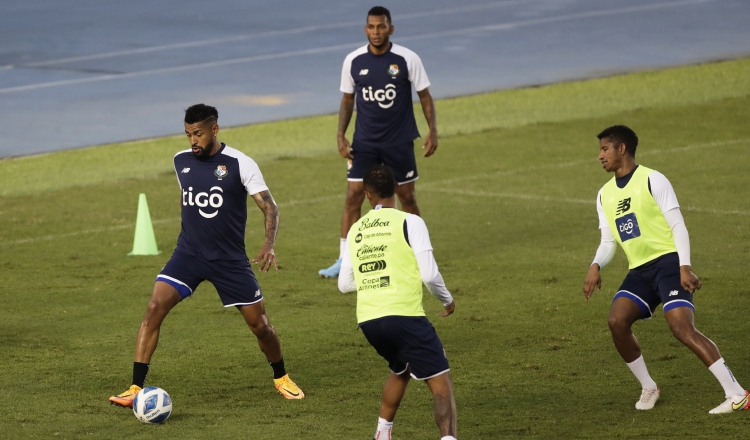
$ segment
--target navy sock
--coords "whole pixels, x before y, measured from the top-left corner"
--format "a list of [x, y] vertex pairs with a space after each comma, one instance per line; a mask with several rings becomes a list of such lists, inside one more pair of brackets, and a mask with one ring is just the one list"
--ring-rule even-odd
[[287, 374], [285, 369], [283, 357], [280, 361], [276, 362], [269, 362], [269, 363], [273, 370], [273, 373], [274, 379], [278, 379], [282, 377]]
[[133, 384], [138, 386], [144, 389], [145, 380], [149, 370], [150, 365], [146, 363], [134, 362], [133, 371]]

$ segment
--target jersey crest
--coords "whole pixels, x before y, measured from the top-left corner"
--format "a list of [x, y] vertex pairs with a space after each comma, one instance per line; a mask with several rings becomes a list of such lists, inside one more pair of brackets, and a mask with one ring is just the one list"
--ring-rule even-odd
[[392, 64], [389, 66], [388, 73], [388, 74], [392, 76], [393, 77], [397, 76], [399, 73], [399, 66], [396, 64]]
[[214, 172], [214, 175], [220, 180], [228, 174], [227, 167], [224, 165], [219, 165]]

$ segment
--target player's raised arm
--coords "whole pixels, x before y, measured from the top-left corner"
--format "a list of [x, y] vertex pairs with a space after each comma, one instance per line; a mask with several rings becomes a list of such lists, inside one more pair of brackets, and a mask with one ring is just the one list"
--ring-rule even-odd
[[253, 198], [260, 209], [264, 214], [265, 236], [264, 243], [261, 250], [252, 262], [260, 265], [260, 271], [267, 273], [273, 264], [278, 271], [278, 264], [274, 252], [275, 241], [278, 229], [279, 219], [279, 211], [276, 203], [269, 191], [266, 190], [252, 195]]
[[422, 90], [417, 92], [423, 111], [426, 120], [429, 128], [429, 133], [425, 138], [425, 142], [422, 148], [425, 149], [424, 157], [428, 157], [435, 153], [438, 146], [438, 139], [436, 117], [436, 112], [433, 99], [428, 88]]

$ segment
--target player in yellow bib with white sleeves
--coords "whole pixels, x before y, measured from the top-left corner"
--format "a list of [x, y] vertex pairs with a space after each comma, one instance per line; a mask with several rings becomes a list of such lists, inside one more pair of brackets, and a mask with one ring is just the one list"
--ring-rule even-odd
[[741, 387], [722, 357], [716, 345], [694, 327], [693, 293], [701, 287], [701, 282], [691, 269], [689, 236], [675, 194], [669, 181], [660, 173], [636, 163], [635, 156], [638, 139], [632, 129], [616, 124], [599, 133], [600, 147], [599, 159], [606, 172], [614, 172], [615, 176], [601, 188], [597, 198], [601, 242], [587, 275], [583, 289], [587, 301], [595, 289], [601, 289], [600, 269], [610, 262], [619, 243], [628, 258], [630, 270], [614, 297], [609, 314], [608, 323], [616, 349], [642, 386], [641, 396], [634, 407], [640, 410], [651, 410], [662, 392], [649, 374], [641, 352], [641, 347], [630, 329], [637, 320], [650, 318], [661, 303], [672, 334], [699, 357], [719, 381], [724, 390], [726, 400], [708, 413], [713, 414], [727, 413], [749, 409], [748, 392]]
[[363, 179], [365, 194], [374, 209], [354, 223], [347, 236], [348, 251], [343, 257], [338, 283], [341, 293], [357, 291], [357, 319], [360, 328], [368, 341], [389, 364], [391, 373], [383, 388], [380, 414], [374, 440], [390, 440], [393, 423], [410, 378], [425, 381], [433, 396], [435, 421], [441, 433], [441, 440], [455, 440], [457, 418], [448, 361], [441, 342], [434, 328], [426, 317], [422, 304], [422, 282], [441, 301], [445, 309], [439, 313], [445, 318], [454, 312], [455, 304], [452, 295], [447, 289], [433, 257], [430, 239], [425, 223], [420, 217], [396, 209], [396, 181], [390, 169], [383, 165], [376, 165], [365, 173]]

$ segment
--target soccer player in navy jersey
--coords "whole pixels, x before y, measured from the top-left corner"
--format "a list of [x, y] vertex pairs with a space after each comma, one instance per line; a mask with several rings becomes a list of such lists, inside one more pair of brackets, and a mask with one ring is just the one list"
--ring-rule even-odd
[[[412, 85], [417, 92], [429, 130], [423, 146], [425, 158], [431, 156], [438, 148], [438, 140], [435, 108], [429, 89], [430, 84], [420, 58], [413, 51], [389, 41], [394, 29], [388, 9], [377, 6], [369, 10], [365, 30], [369, 43], [348, 54], [343, 64], [340, 90], [344, 93], [340, 105], [337, 139], [338, 150], [342, 157], [349, 160], [348, 189], [341, 221], [339, 258], [331, 267], [318, 271], [322, 278], [338, 277], [343, 256], [346, 251], [346, 236], [350, 228], [361, 216], [361, 206], [365, 197], [362, 180], [365, 172], [375, 165], [384, 164], [393, 171], [398, 185], [397, 195], [403, 211], [420, 216], [415, 193], [415, 182], [418, 178], [414, 148], [414, 141], [419, 135], [413, 110]], [[352, 117], [355, 101], [358, 109], [352, 144], [344, 136]]]
[[208, 280], [214, 285], [224, 306], [237, 308], [256, 337], [261, 350], [265, 355], [273, 370], [275, 388], [287, 399], [302, 399], [305, 395], [286, 373], [278, 337], [265, 312], [263, 293], [254, 274], [247, 256], [244, 243], [247, 214], [247, 194], [251, 195], [265, 217], [265, 238], [261, 250], [253, 260], [262, 272], [267, 272], [272, 266], [278, 269], [274, 248], [279, 219], [278, 208], [264, 181], [258, 165], [243, 153], [220, 142], [217, 137], [219, 130], [217, 109], [208, 105], [196, 104], [185, 111], [184, 128], [191, 148], [177, 153], [174, 158], [174, 165], [181, 191], [181, 207], [182, 227], [175, 250], [171, 258], [156, 278], [152, 295], [137, 335], [132, 386], [123, 393], [109, 398], [110, 403], [132, 408], [134, 397], [144, 386], [151, 359], [157, 345], [161, 324], [172, 308], [192, 294], [201, 282]]

